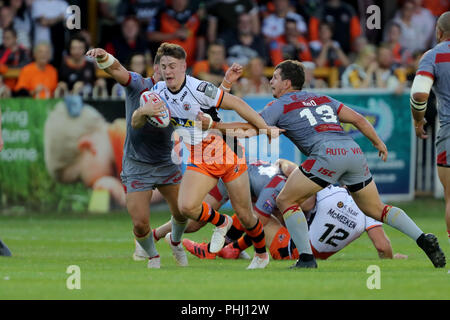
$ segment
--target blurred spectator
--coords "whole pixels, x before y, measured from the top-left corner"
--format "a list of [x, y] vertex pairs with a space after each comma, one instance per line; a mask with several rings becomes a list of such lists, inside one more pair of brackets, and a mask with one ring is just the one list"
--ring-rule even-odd
[[120, 0], [120, 4], [116, 4], [117, 0], [107, 0], [108, 2], [112, 2], [117, 8], [117, 15], [119, 22], [122, 22], [126, 17], [131, 16], [136, 16], [140, 23], [145, 26], [150, 21], [154, 18], [159, 11], [164, 8], [164, 0]]
[[252, 18], [250, 14], [243, 13], [239, 16], [238, 23], [238, 33], [230, 32], [224, 38], [225, 44], [227, 51], [227, 61], [228, 65], [232, 65], [233, 63], [237, 63], [245, 67], [252, 58], [259, 56], [265, 61], [267, 61], [267, 57], [264, 39], [259, 35], [254, 35], [252, 32]]
[[34, 0], [31, 9], [31, 14], [34, 21], [34, 45], [41, 43], [47, 43], [52, 44], [52, 54], [53, 58], [52, 63], [55, 67], [59, 67], [61, 62], [64, 49], [64, 33], [65, 29], [63, 23], [68, 5], [67, 1], [59, 0]]
[[397, 94], [402, 92], [406, 85], [406, 69], [395, 63], [393, 57], [392, 52], [389, 46], [383, 44], [378, 48], [377, 53], [377, 62], [378, 66], [376, 72], [376, 86], [379, 88], [385, 88], [395, 90]]
[[239, 16], [244, 13], [247, 13], [250, 18], [250, 29], [253, 34], [260, 34], [260, 24], [258, 7], [256, 5], [253, 0], [215, 0], [211, 1], [208, 1], [207, 5], [208, 19], [208, 32], [207, 30], [209, 44], [213, 42], [218, 38], [224, 38], [223, 34], [228, 32], [235, 33], [238, 31], [238, 24]]
[[[29, 63], [30, 62], [30, 58], [28, 50], [18, 45], [17, 40], [16, 31], [12, 28], [6, 28], [3, 33], [3, 43], [0, 47], [0, 74], [7, 72], [8, 68], [20, 68]], [[12, 90], [15, 86], [17, 82], [17, 78], [7, 78], [3, 82], [8, 88]]]
[[193, 76], [202, 80], [210, 82], [218, 86], [220, 85], [226, 72], [228, 68], [226, 61], [226, 55], [225, 46], [220, 42], [216, 42], [209, 45], [207, 55], [208, 60], [199, 61], [194, 64], [193, 69]]
[[262, 25], [262, 32], [265, 38], [269, 40], [278, 38], [285, 34], [285, 23], [288, 18], [295, 23], [295, 26], [298, 31], [299, 35], [304, 35], [307, 31], [307, 27], [304, 18], [300, 15], [294, 11], [290, 4], [289, 0], [273, 0], [275, 12], [264, 18]]
[[[421, 34], [421, 26], [415, 26], [413, 22], [413, 18], [415, 7], [413, 0], [407, 0], [392, 21], [400, 25], [401, 28], [400, 45], [406, 49], [410, 52], [414, 52], [418, 50], [422, 50], [426, 49], [424, 46], [423, 41], [421, 41], [422, 36]], [[386, 34], [387, 30], [385, 30], [385, 35], [384, 39], [386, 40], [387, 38]]]
[[86, 41], [81, 35], [76, 35], [71, 38], [68, 47], [69, 54], [65, 57], [59, 70], [59, 80], [60, 82], [58, 86], [62, 86], [69, 91], [75, 91], [82, 90], [84, 95], [90, 94], [96, 78], [95, 74], [96, 70], [94, 64], [86, 59], [85, 53], [87, 52]]
[[375, 78], [374, 74], [378, 65], [376, 61], [376, 47], [372, 45], [367, 45], [360, 51], [354, 62], [346, 68], [342, 75], [341, 80], [341, 86], [344, 88], [364, 88], [375, 87]]
[[32, 45], [31, 41], [32, 31], [33, 26], [32, 25], [31, 10], [29, 6], [25, 0], [10, 0], [10, 6], [14, 14], [14, 18], [13, 22], [14, 24], [14, 28], [17, 33], [17, 43], [27, 49], [31, 49]]
[[387, 30], [387, 34], [386, 43], [390, 48], [392, 52], [393, 56], [394, 62], [400, 64], [407, 64], [411, 58], [411, 54], [406, 48], [402, 46], [400, 42], [402, 29], [400, 25], [394, 21], [388, 26]]
[[264, 95], [271, 94], [271, 87], [268, 79], [264, 74], [264, 70], [265, 66], [264, 62], [260, 57], [256, 57], [251, 59], [246, 68], [245, 76], [238, 81], [236, 95], [240, 96], [244, 96], [252, 94], [259, 94]]
[[430, 48], [434, 39], [435, 33], [436, 20], [431, 11], [427, 9], [422, 6], [422, 0], [414, 0], [415, 7], [414, 12], [412, 19], [413, 25], [419, 27], [420, 29], [419, 33], [421, 37], [415, 41], [420, 41], [419, 45], [425, 49]]
[[13, 19], [14, 17], [13, 12], [10, 7], [6, 6], [2, 6], [4, 7], [0, 7], [0, 45], [2, 44], [3, 34], [4, 30], [13, 26]]
[[157, 16], [153, 18], [148, 27], [147, 32], [148, 40], [157, 43], [168, 42], [180, 45], [188, 54], [186, 60], [188, 67], [192, 67], [196, 59], [197, 39], [197, 35], [200, 25], [200, 20], [195, 12], [190, 9], [188, 0], [171, 0], [171, 6], [168, 8], [159, 12]]
[[30, 59], [28, 51], [17, 43], [17, 36], [16, 31], [12, 28], [8, 28], [3, 31], [3, 43], [0, 47], [0, 65], [5, 65], [14, 68], [18, 68], [22, 67], [30, 62]]
[[352, 50], [348, 55], [350, 62], [351, 63], [355, 62], [356, 59], [360, 53], [364, 48], [364, 47], [368, 45], [369, 43], [368, 39], [363, 35], [357, 37], [353, 43]]
[[314, 16], [317, 16], [320, 11], [320, 7], [323, 6], [323, 0], [297, 0], [296, 3], [296, 12], [303, 16], [307, 22], [310, 18]]
[[144, 54], [149, 53], [148, 43], [145, 39], [140, 36], [140, 28], [139, 21], [134, 17], [130, 16], [125, 19], [122, 23], [121, 28], [121, 35], [115, 38], [105, 46], [105, 50], [109, 53], [116, 57], [122, 64], [126, 63], [134, 53], [140, 53]]
[[109, 43], [114, 37], [114, 35], [120, 34], [120, 25], [118, 15], [118, 8], [121, 0], [98, 0], [98, 22], [99, 38], [101, 42], [100, 45], [104, 47], [104, 44]]
[[44, 98], [51, 97], [58, 83], [58, 79], [57, 70], [51, 65], [49, 63], [51, 56], [50, 46], [46, 43], [36, 44], [33, 50], [35, 61], [23, 67], [19, 75], [18, 81], [15, 88], [16, 95], [30, 95], [35, 97]]
[[306, 89], [314, 89], [327, 88], [328, 86], [326, 82], [322, 79], [314, 77], [314, 71], [316, 67], [315, 63], [308, 61], [304, 61], [306, 62], [302, 62], [305, 72], [305, 82], [303, 88]]
[[320, 26], [320, 22], [324, 22], [332, 24], [334, 29], [333, 39], [337, 41], [342, 49], [346, 54], [350, 52], [354, 40], [361, 35], [361, 28], [359, 19], [355, 11], [352, 6], [339, 0], [327, 0], [326, 4], [321, 11], [318, 17], [310, 17], [309, 28], [310, 40], [315, 40], [319, 39]]
[[321, 23], [319, 29], [320, 31], [319, 36], [319, 40], [313, 41], [310, 42], [310, 48], [312, 56], [316, 63], [317, 67], [345, 67], [349, 65], [349, 60], [348, 58], [341, 48], [339, 42], [333, 40], [333, 28], [330, 24], [326, 23]]
[[298, 30], [296, 20], [288, 18], [285, 21], [284, 34], [275, 39], [270, 42], [270, 52], [271, 62], [273, 66], [275, 66], [284, 60], [290, 59], [294, 60], [305, 61], [312, 61], [312, 57], [309, 49], [309, 45], [307, 41], [301, 34]]
[[435, 18], [437, 18], [442, 14], [445, 12], [450, 10], [450, 0], [423, 0], [423, 7], [428, 9], [433, 14]]
[[147, 77], [147, 73], [148, 67], [146, 62], [146, 58], [143, 54], [139, 53], [136, 53], [131, 56], [129, 63], [129, 70], [133, 72], [135, 72], [139, 74], [145, 78]]

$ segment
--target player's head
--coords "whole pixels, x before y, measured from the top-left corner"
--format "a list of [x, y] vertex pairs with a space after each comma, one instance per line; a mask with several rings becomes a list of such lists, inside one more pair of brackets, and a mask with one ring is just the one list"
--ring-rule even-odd
[[270, 82], [272, 93], [275, 98], [279, 98], [284, 94], [288, 92], [302, 90], [305, 80], [305, 73], [303, 65], [299, 61], [291, 60], [285, 60], [276, 66], [274, 71], [273, 76]]
[[178, 91], [183, 84], [186, 74], [186, 52], [181, 46], [174, 44], [166, 43], [162, 43], [156, 53], [160, 56], [160, 60], [159, 64], [161, 75], [167, 86], [171, 91]]
[[447, 11], [440, 16], [437, 21], [436, 28], [436, 38], [438, 42], [441, 42], [447, 40], [450, 36], [450, 11]]
[[103, 116], [91, 106], [84, 105], [78, 117], [71, 117], [64, 102], [60, 102], [49, 115], [45, 123], [44, 140], [44, 144], [45, 160], [48, 172], [55, 180], [65, 183], [70, 183], [78, 181], [82, 181], [86, 186], [92, 186], [95, 181], [102, 176], [110, 176], [114, 175], [114, 163], [111, 157], [111, 144], [109, 140], [107, 123]]

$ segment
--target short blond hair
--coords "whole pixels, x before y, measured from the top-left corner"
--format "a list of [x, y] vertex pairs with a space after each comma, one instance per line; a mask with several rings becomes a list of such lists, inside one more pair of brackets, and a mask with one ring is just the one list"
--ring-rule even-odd
[[95, 109], [92, 106], [84, 105], [79, 116], [75, 117], [71, 117], [64, 102], [59, 102], [48, 116], [45, 124], [44, 135], [44, 145], [45, 161], [48, 172], [56, 181], [62, 181], [63, 170], [73, 163], [81, 153], [78, 147], [79, 139], [83, 136], [94, 132], [102, 127], [102, 124], [106, 124], [105, 118]]

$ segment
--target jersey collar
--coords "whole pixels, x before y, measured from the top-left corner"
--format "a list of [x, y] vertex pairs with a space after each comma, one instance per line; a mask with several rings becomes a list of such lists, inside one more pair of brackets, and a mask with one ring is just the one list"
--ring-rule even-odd
[[166, 89], [168, 89], [170, 93], [175, 95], [179, 93], [184, 87], [186, 84], [187, 77], [185, 74], [185, 78], [181, 86], [177, 91], [173, 91], [168, 88]]

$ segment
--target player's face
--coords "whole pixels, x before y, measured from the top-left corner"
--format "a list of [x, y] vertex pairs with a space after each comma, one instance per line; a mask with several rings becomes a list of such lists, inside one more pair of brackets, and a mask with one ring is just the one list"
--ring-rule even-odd
[[171, 91], [175, 91], [179, 90], [183, 83], [186, 75], [186, 61], [183, 59], [177, 59], [173, 57], [169, 56], [162, 56], [160, 60], [160, 71], [163, 78], [167, 86]]
[[271, 87], [273, 96], [277, 98], [281, 97], [286, 91], [286, 81], [288, 80], [283, 80], [281, 77], [281, 71], [280, 69], [276, 69], [273, 74], [273, 76], [270, 82]]

